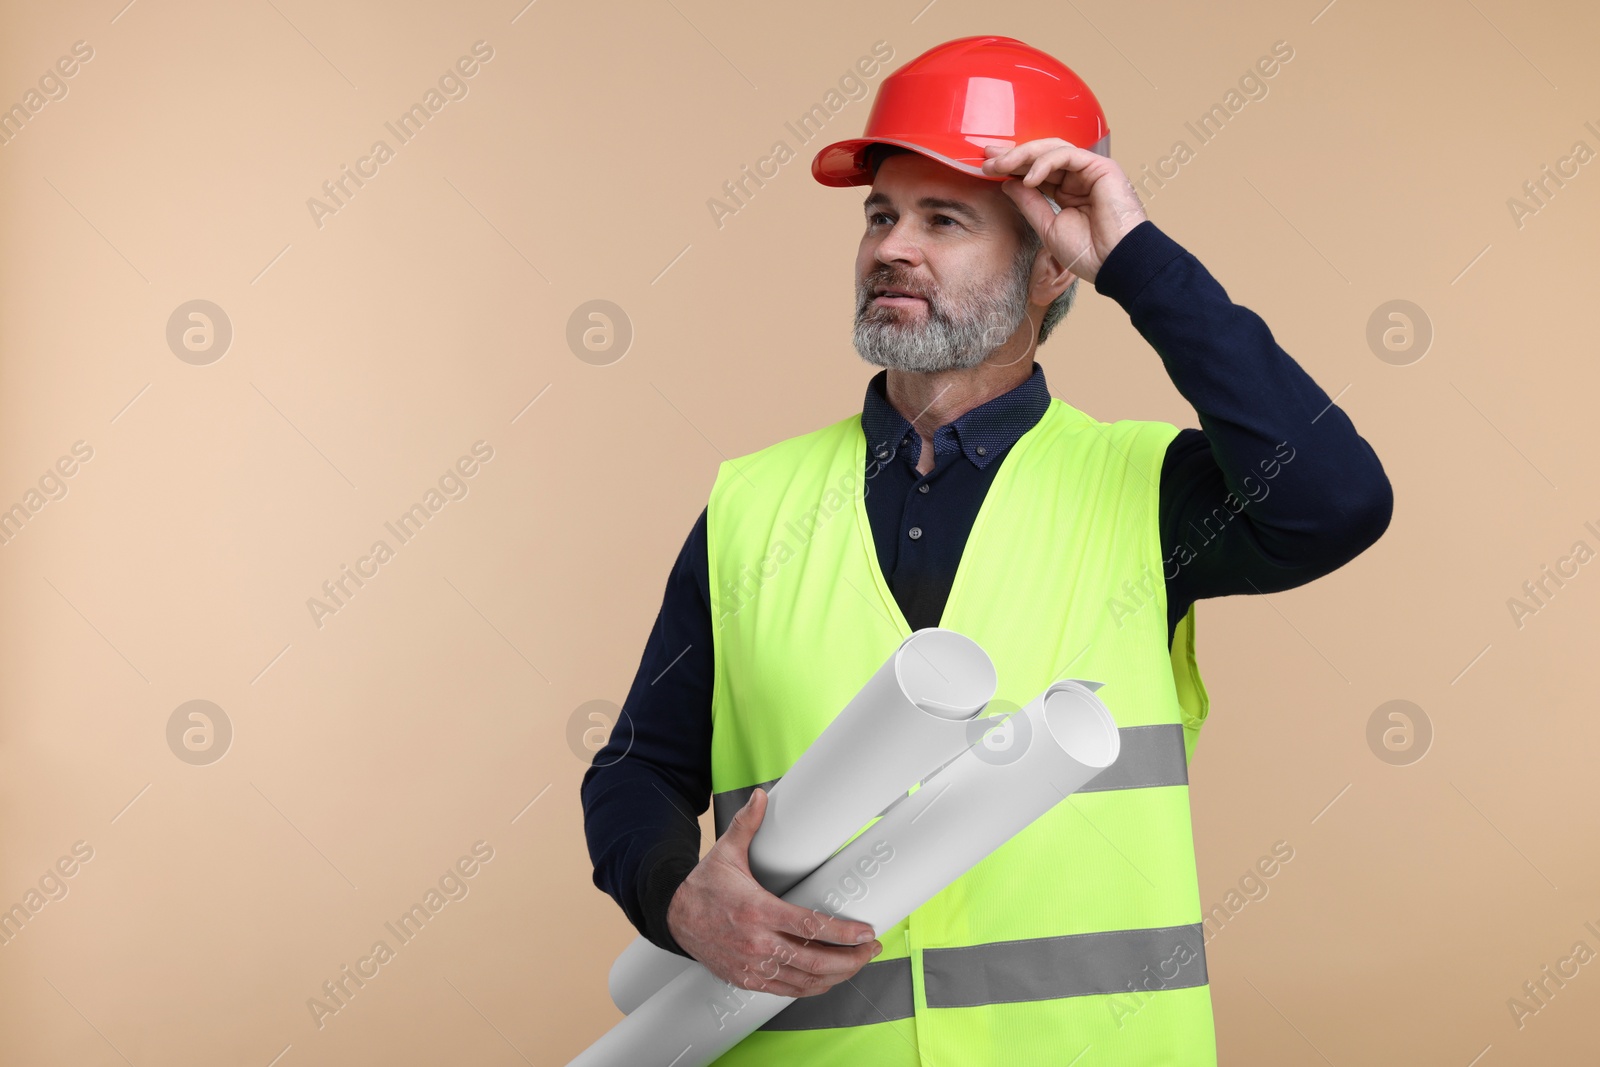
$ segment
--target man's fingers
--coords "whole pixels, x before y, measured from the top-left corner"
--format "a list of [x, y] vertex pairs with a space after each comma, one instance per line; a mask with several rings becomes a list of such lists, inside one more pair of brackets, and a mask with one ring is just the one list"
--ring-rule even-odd
[[735, 849], [740, 856], [747, 854], [750, 841], [763, 820], [767, 799], [765, 791], [757, 787], [738, 812], [717, 844], [727, 843], [727, 847]]
[[761, 969], [746, 967], [738, 973], [728, 977], [728, 981], [737, 987], [779, 996], [796, 997], [803, 995], [803, 989], [778, 977], [783, 972], [781, 967], [775, 971], [770, 968]]
[[1054, 160], [1053, 169], [1071, 170], [1088, 164], [1097, 154], [1057, 138], [1044, 138], [1030, 141], [1008, 148], [990, 145], [986, 147], [986, 152], [993, 153], [980, 168], [990, 174], [1027, 174], [1043, 160], [1048, 157]]
[[1028, 167], [1038, 155], [1040, 142], [1028, 142], [1007, 148], [993, 145], [986, 146], [986, 152], [991, 153], [990, 157], [979, 168], [991, 175], [1008, 175], [1026, 173]]
[[810, 988], [784, 980], [781, 976], [769, 979], [753, 971], [747, 971], [731, 979], [732, 984], [747, 989], [783, 997], [797, 998], [825, 991], [824, 989]]
[[1080, 162], [1076, 165], [1059, 157], [1045, 156], [1040, 158], [1022, 179], [1024, 184], [1034, 186], [1054, 197], [1060, 195], [1076, 195], [1089, 196], [1097, 182], [1105, 175], [1100, 165], [1094, 161], [1104, 158], [1088, 153], [1092, 158]]
[[1040, 236], [1047, 234], [1056, 216], [1045, 196], [1038, 189], [1026, 186], [1017, 178], [1009, 178], [1002, 185], [1002, 189], [1011, 197], [1018, 208]]
[[881, 950], [881, 945], [875, 941], [864, 945], [851, 947], [806, 945], [801, 943], [786, 944], [754, 964], [743, 966], [739, 976], [744, 987], [789, 997], [815, 995], [854, 975]]
[[1051, 184], [1059, 185], [1063, 183], [1070, 172], [1068, 161], [1071, 157], [1063, 155], [1059, 150], [1052, 150], [1041, 155], [1033, 161], [1023, 177], [1024, 184], [1037, 186], [1048, 179]]
[[800, 942], [794, 943], [784, 955], [783, 964], [800, 973], [824, 977], [847, 976], [853, 974], [882, 951], [881, 943], [875, 940], [858, 946], [842, 946]]
[[798, 939], [848, 946], [862, 944], [873, 939], [876, 933], [869, 924], [805, 908], [778, 899], [773, 925]]

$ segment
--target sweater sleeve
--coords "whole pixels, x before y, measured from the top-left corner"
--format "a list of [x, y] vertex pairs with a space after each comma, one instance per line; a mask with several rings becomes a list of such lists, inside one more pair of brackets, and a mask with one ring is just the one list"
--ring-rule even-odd
[[1159, 493], [1170, 633], [1194, 600], [1231, 594], [1272, 592], [1305, 584], [1345, 564], [1380, 538], [1392, 517], [1392, 487], [1375, 453], [1347, 416], [1276, 341], [1266, 323], [1250, 309], [1235, 303], [1196, 258], [1146, 219], [1114, 245], [1095, 281], [1096, 290], [1116, 300], [1161, 359], [1174, 386], [1195, 409], [1202, 429], [1182, 429], [1167, 448]]
[[662, 606], [648, 638], [636, 675], [608, 741], [595, 755], [579, 789], [595, 886], [613, 897], [639, 932], [657, 946], [688, 956], [667, 929], [667, 910], [674, 892], [698, 862], [701, 834], [697, 817], [710, 806], [710, 761], [713, 666], [704, 509], [687, 537], [667, 581]]

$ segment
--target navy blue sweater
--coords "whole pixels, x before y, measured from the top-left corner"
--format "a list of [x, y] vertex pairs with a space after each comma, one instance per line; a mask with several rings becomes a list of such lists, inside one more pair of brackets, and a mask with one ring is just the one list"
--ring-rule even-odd
[[[1146, 219], [1116, 243], [1093, 283], [1096, 291], [1117, 301], [1161, 359], [1175, 387], [1195, 409], [1202, 429], [1181, 429], [1165, 453], [1158, 490], [1169, 634], [1196, 599], [1295, 588], [1343, 565], [1377, 540], [1390, 522], [1393, 494], [1380, 462], [1346, 415], [1276, 342], [1261, 317], [1234, 302], [1195, 257]], [[667, 928], [670, 897], [698, 861], [701, 836], [696, 817], [709, 807], [713, 653], [704, 509], [669, 574], [662, 604], [616, 726], [581, 781], [581, 795], [594, 884], [614, 898], [640, 933], [659, 946], [685, 955]], [[912, 629], [937, 625], [975, 515], [1011, 444], [1039, 420], [1050, 400], [1042, 368], [1036, 362], [1027, 381], [934, 431], [934, 470], [919, 475], [920, 437], [884, 397], [885, 370], [869, 381], [861, 415], [867, 442], [867, 510], [883, 574]]]

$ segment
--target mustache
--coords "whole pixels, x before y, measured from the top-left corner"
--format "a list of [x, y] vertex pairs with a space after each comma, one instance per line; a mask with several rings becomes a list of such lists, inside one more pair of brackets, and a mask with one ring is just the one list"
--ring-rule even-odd
[[930, 313], [937, 317], [941, 312], [943, 305], [942, 298], [935, 289], [921, 287], [890, 276], [873, 276], [863, 281], [859, 290], [857, 311], [858, 317], [871, 311], [878, 287], [898, 290], [908, 294], [920, 297], [926, 301]]
[[935, 293], [931, 287], [924, 287], [892, 273], [878, 272], [863, 280], [863, 288], [868, 295], [873, 295], [875, 289], [879, 287], [898, 290], [904, 293], [930, 299]]

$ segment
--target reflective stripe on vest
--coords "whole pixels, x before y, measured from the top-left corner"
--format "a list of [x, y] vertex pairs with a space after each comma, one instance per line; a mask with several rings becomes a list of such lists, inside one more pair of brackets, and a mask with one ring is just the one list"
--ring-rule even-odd
[[[1091, 1044], [1097, 1067], [1214, 1066], [1215, 1048], [1186, 767], [1209, 706], [1195, 659], [1192, 604], [1168, 641], [1158, 494], [1162, 460], [1178, 428], [1168, 423], [1095, 420], [1055, 397], [1043, 417], [1004, 454], [971, 528], [939, 625], [967, 634], [991, 655], [1000, 683], [993, 706], [1021, 706], [1058, 678], [1091, 678], [1122, 732], [1122, 757], [1095, 782], [1049, 811], [879, 937], [884, 952], [845, 984], [797, 1002], [718, 1060], [715, 1067], [823, 1063], [901, 1067], [1059, 1062]], [[866, 446], [858, 415], [721, 464], [705, 513], [714, 647], [710, 784], [719, 834], [754, 788], [776, 782], [911, 630], [881, 570], [866, 508]]]
[[799, 998], [760, 1028], [769, 1031], [795, 1031], [867, 1025], [909, 1018], [914, 1014], [913, 984], [909, 957], [871, 961], [849, 979], [834, 986], [823, 994]]
[[[1181, 926], [1068, 935], [924, 951], [923, 964], [926, 1002], [930, 1008], [969, 1007], [1101, 994], [1142, 993], [1204, 985], [1208, 980], [1202, 923]], [[913, 1015], [913, 985], [909, 958], [870, 962], [853, 977], [822, 994], [801, 998], [763, 1026], [762, 1030], [803, 1030], [865, 1025], [908, 1018]]]
[[1086, 933], [940, 949], [927, 949], [922, 956], [927, 1002], [930, 1008], [964, 1007], [1087, 995], [1164, 990], [1204, 985], [1207, 981], [1202, 923], [1173, 927]]
[[[1120, 727], [1121, 747], [1117, 761], [1080, 790], [1084, 792], [1180, 785], [1188, 785], [1187, 767], [1182, 726], [1175, 724]], [[720, 837], [736, 814], [758, 787], [770, 791], [779, 779], [717, 793], [712, 799], [716, 835]]]

